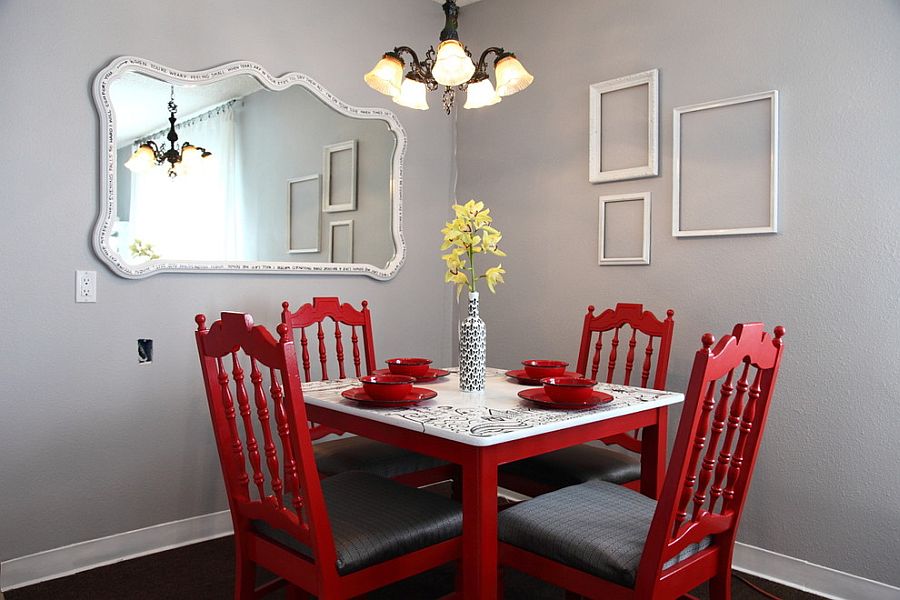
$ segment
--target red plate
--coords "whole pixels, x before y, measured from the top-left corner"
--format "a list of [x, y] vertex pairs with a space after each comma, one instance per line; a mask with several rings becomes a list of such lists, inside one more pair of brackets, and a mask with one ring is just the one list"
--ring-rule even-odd
[[361, 387], [344, 390], [341, 395], [345, 398], [371, 406], [380, 407], [403, 407], [416, 405], [420, 402], [437, 396], [437, 392], [426, 388], [413, 387], [408, 395], [398, 400], [377, 400], [368, 395]]
[[[417, 383], [428, 382], [447, 375], [451, 372], [449, 371], [441, 369], [429, 368], [429, 370], [424, 374], [420, 376], [414, 376]], [[373, 375], [378, 375], [391, 374], [389, 369], [379, 369], [372, 372]]]
[[[517, 380], [517, 382], [524, 385], [541, 386], [540, 379], [534, 379], [528, 376], [524, 369], [514, 370], [508, 371], [504, 374], [509, 377]], [[580, 373], [566, 371], [564, 374], [558, 377], [581, 377]]]
[[590, 400], [585, 402], [569, 403], [561, 403], [552, 401], [542, 388], [522, 390], [518, 394], [519, 397], [542, 405], [549, 408], [569, 410], [574, 410], [588, 408], [613, 400], [613, 396], [609, 394], [597, 391], [593, 391]]

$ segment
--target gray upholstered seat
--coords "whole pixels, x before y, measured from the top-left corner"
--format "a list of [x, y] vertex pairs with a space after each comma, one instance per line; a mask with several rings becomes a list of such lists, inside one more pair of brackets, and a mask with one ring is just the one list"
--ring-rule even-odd
[[[499, 514], [499, 536], [502, 541], [627, 587], [633, 587], [645, 541], [656, 505], [655, 501], [629, 489], [604, 481], [593, 481], [561, 489], [521, 503]], [[709, 546], [711, 539], [707, 537], [698, 544], [694, 544], [666, 564], [667, 568]]]
[[[384, 561], [461, 535], [462, 513], [459, 503], [443, 496], [402, 485], [390, 480], [367, 473], [352, 471], [339, 474], [321, 481], [337, 554], [337, 569], [342, 576]], [[307, 556], [311, 554], [308, 548], [283, 531], [272, 527], [263, 521], [253, 521], [253, 527], [256, 532]]]
[[314, 444], [314, 451], [318, 470], [324, 477], [353, 470], [361, 471], [389, 478], [446, 465], [448, 462], [362, 437], [355, 436]]
[[534, 482], [555, 488], [570, 486], [594, 480], [602, 480], [617, 484], [621, 484], [640, 479], [641, 470], [639, 458], [625, 453], [605, 448], [582, 444], [510, 463], [501, 467], [501, 472], [525, 477]]

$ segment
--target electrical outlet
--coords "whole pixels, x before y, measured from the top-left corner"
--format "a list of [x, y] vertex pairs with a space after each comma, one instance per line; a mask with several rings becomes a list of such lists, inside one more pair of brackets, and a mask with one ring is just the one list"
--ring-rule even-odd
[[76, 270], [76, 302], [81, 303], [95, 303], [97, 300], [97, 271], [88, 271]]

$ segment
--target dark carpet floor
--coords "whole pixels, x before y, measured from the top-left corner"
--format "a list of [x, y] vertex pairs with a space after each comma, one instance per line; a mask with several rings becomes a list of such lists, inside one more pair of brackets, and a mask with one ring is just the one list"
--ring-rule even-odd
[[[229, 599], [233, 593], [233, 537], [219, 539], [130, 560], [7, 592], [5, 600], [172, 600]], [[446, 566], [367, 595], [368, 600], [424, 600], [438, 598], [452, 591], [454, 583], [454, 567]], [[504, 578], [506, 600], [563, 600], [564, 591], [514, 571], [509, 571]], [[745, 576], [766, 591], [783, 600], [813, 600], [819, 597], [767, 581]], [[758, 600], [764, 597], [736, 578], [733, 588], [733, 600]], [[707, 600], [706, 590], [701, 588], [694, 593], [700, 599]], [[282, 592], [271, 594], [273, 599], [282, 597]]]

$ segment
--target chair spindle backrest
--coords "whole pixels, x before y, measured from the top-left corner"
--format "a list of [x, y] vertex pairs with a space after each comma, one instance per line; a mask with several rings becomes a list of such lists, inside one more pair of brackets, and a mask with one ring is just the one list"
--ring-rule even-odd
[[[251, 315], [226, 312], [207, 329], [205, 315], [197, 315], [196, 339], [212, 422], [236, 534], [246, 529], [248, 520], [260, 519], [286, 531], [324, 556], [333, 555], [334, 549], [315, 463], [290, 328], [284, 324], [278, 326], [278, 341], [262, 326], [254, 326]], [[252, 391], [248, 394], [248, 379]]]
[[718, 535], [717, 540], [733, 543], [763, 433], [782, 356], [784, 327], [776, 327], [772, 338], [761, 323], [736, 324], [731, 335], [723, 337], [713, 349], [715, 339], [709, 332], [702, 337], [703, 346], [696, 355], [673, 451], [662, 494], [655, 513], [638, 577], [658, 578], [662, 565], [686, 547], [710, 535]]
[[[651, 311], [644, 311], [641, 304], [618, 303], [615, 309], [607, 309], [595, 317], [594, 306], [589, 306], [585, 316], [576, 370], [586, 377], [614, 384], [617, 371], [622, 372], [620, 384], [659, 389], [665, 389], [669, 357], [674, 327], [673, 310], [668, 310], [666, 320], [660, 321]], [[653, 369], [654, 356], [657, 365]]]
[[[314, 363], [318, 363], [319, 380], [329, 380], [329, 365], [338, 367], [332, 373], [336, 378], [357, 377], [370, 373], [376, 368], [371, 318], [367, 300], [362, 300], [362, 307], [359, 311], [348, 303], [341, 304], [337, 297], [314, 297], [313, 302], [302, 305], [297, 311], [291, 313], [288, 302], [283, 302], [282, 321], [293, 329], [300, 329], [299, 337], [301, 364], [304, 380], [308, 382], [314, 380]], [[345, 348], [348, 337], [353, 371], [346, 369], [347, 352]]]

